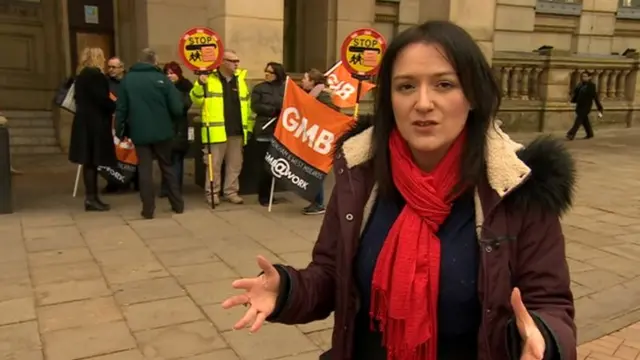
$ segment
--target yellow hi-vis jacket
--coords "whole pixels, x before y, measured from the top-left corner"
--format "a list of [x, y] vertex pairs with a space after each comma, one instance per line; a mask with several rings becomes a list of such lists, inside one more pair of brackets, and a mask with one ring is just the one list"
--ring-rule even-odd
[[[221, 143], [227, 141], [225, 126], [224, 109], [223, 86], [216, 71], [208, 76], [206, 85], [208, 90], [205, 94], [204, 88], [199, 81], [196, 81], [190, 93], [190, 98], [195, 105], [201, 107], [202, 111], [202, 125], [201, 135], [203, 144], [214, 143]], [[250, 119], [251, 112], [250, 107], [250, 95], [246, 80], [247, 70], [237, 70], [235, 74], [237, 78], [238, 88], [238, 93], [240, 101], [243, 131], [244, 135], [244, 142], [246, 145], [248, 138], [248, 132], [253, 130], [254, 120]], [[207, 137], [207, 129], [209, 129], [209, 133]]]

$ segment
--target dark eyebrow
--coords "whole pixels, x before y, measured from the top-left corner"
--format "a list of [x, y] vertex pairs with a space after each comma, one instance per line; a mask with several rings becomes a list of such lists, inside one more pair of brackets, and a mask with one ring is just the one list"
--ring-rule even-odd
[[[457, 76], [457, 73], [454, 71], [443, 71], [428, 75], [434, 78], [439, 78], [447, 76]], [[395, 76], [394, 76], [392, 80], [395, 81], [407, 80], [411, 80], [415, 79], [415, 76], [408, 74], [400, 74]]]

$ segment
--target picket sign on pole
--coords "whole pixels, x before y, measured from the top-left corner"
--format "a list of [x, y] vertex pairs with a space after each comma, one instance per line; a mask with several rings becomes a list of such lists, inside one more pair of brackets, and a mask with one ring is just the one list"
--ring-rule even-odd
[[342, 44], [341, 51], [341, 59], [342, 63], [351, 73], [353, 78], [358, 79], [356, 94], [356, 101], [353, 115], [354, 119], [358, 118], [360, 107], [360, 99], [363, 81], [368, 80], [378, 72], [383, 56], [387, 46], [385, 39], [380, 33], [373, 29], [367, 28], [362, 28], [354, 31], [345, 38]]
[[[320, 102], [314, 97], [310, 95], [288, 77], [285, 87], [282, 111], [275, 126], [274, 133], [264, 159], [275, 181], [309, 201], [313, 201], [321, 187], [325, 177], [330, 172], [333, 162], [333, 150], [336, 140], [353, 126], [353, 118], [348, 115], [338, 112]], [[270, 190], [269, 206], [272, 206], [274, 201], [275, 183]]]
[[268, 208], [268, 212], [270, 213], [272, 209], [274, 195], [275, 189], [275, 179], [273, 176], [272, 178], [270, 190], [270, 195]]
[[[221, 38], [216, 32], [209, 28], [205, 27], [195, 27], [187, 30], [180, 39], [178, 45], [178, 52], [184, 65], [194, 72], [197, 76], [204, 75], [208, 76], [216, 69], [217, 69], [223, 60], [224, 48]], [[210, 123], [203, 121], [207, 116], [206, 106], [202, 105], [201, 127], [206, 131], [206, 141], [207, 171], [209, 180], [211, 208], [215, 210], [215, 198], [213, 172], [213, 160], [210, 136]], [[202, 85], [206, 100], [209, 92], [208, 84], [204, 83]]]
[[[268, 212], [270, 213], [272, 209], [273, 202], [275, 189], [275, 178], [273, 175], [271, 184], [269, 200], [268, 208]], [[262, 127], [262, 130], [265, 130], [269, 125], [278, 120], [278, 117], [273, 117], [267, 124]], [[288, 87], [289, 80], [288, 82], [289, 78], [288, 75], [285, 81], [285, 86], [284, 93], [286, 96]], [[281, 113], [280, 116], [282, 115]]]
[[73, 197], [74, 199], [77, 195], [77, 192], [79, 184], [80, 175], [82, 170], [82, 165], [78, 165], [77, 170], [74, 187], [73, 192]]

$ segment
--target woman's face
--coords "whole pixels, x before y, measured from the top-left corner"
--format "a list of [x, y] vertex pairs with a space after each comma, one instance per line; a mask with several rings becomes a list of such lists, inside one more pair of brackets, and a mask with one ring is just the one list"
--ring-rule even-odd
[[265, 74], [264, 75], [266, 81], [271, 82], [276, 80], [276, 76], [274, 71], [272, 67], [271, 66], [267, 66], [264, 71]]
[[303, 77], [301, 82], [303, 89], [308, 90], [314, 89], [313, 88], [315, 84], [310, 79], [308, 73], [305, 73]]
[[175, 83], [178, 79], [178, 77], [171, 69], [167, 69], [166, 75], [171, 81]]
[[422, 156], [435, 156], [439, 158], [445, 154], [451, 144], [464, 129], [470, 109], [470, 105], [464, 94], [455, 70], [443, 54], [439, 46], [422, 43], [416, 43], [407, 46], [399, 53], [392, 68], [391, 93], [391, 100], [397, 128], [411, 149], [415, 158]]

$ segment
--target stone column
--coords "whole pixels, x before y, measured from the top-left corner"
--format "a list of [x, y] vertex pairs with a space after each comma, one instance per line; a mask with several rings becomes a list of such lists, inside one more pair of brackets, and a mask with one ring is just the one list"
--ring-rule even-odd
[[298, 33], [295, 49], [297, 53], [297, 69], [301, 72], [305, 71], [310, 68], [316, 68], [322, 71], [326, 69], [336, 61], [332, 51], [328, 51], [330, 45], [333, 47], [333, 39], [332, 35], [335, 30], [335, 21], [330, 21], [331, 0], [297, 0], [297, 6], [301, 7], [295, 28]]
[[[136, 62], [142, 49], [149, 46], [156, 52], [161, 63], [172, 61], [180, 62], [178, 47], [179, 41], [184, 32], [193, 27], [207, 25], [207, 14], [208, 8], [205, 2], [178, 2], [170, 0], [156, 0], [152, 1], [120, 1], [119, 13], [119, 30], [122, 35], [128, 31], [130, 39], [121, 36], [120, 47], [123, 52], [125, 63], [130, 64]], [[193, 80], [193, 74], [185, 69], [185, 75]]]
[[492, 60], [494, 48], [494, 27], [496, 12], [496, 0], [420, 0], [420, 22], [431, 20], [449, 20], [459, 25], [469, 32], [479, 45], [489, 62]]
[[494, 51], [522, 51], [529, 52], [534, 49], [531, 41], [534, 29], [536, 0], [497, 0], [495, 18]]
[[595, 1], [583, 1], [583, 6], [578, 29], [576, 49], [572, 49], [579, 53], [600, 54], [604, 54], [608, 55], [612, 53], [613, 38], [616, 20], [616, 14], [618, 6], [618, 0], [599, 0]]
[[549, 61], [541, 80], [541, 97], [544, 102], [544, 106], [541, 112], [539, 131], [554, 131], [567, 130], [573, 122], [573, 106], [570, 102], [571, 92], [570, 86], [572, 77], [573, 69], [564, 65], [571, 61], [569, 52], [556, 50], [553, 50], [548, 53]]
[[262, 78], [265, 64], [270, 61], [283, 62], [283, 52], [284, 0], [264, 0], [258, 4], [253, 0], [208, 0], [205, 14], [207, 14], [206, 24], [219, 33], [222, 38], [225, 47], [236, 51], [241, 60], [240, 67], [249, 70], [249, 78]]
[[399, 5], [398, 22], [398, 32], [401, 32], [412, 26], [416, 25], [420, 23], [420, 0], [401, 0]]
[[340, 58], [340, 48], [345, 37], [358, 28], [365, 28], [373, 26], [375, 18], [375, 0], [328, 0], [331, 4], [329, 11], [329, 20], [330, 28], [329, 32], [330, 36], [329, 41], [328, 48], [330, 56], [336, 60]]

